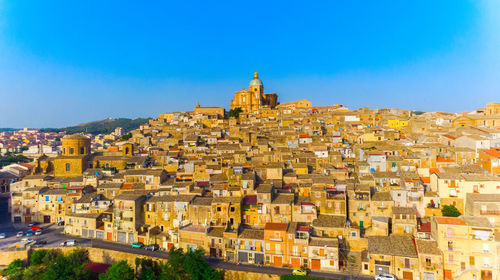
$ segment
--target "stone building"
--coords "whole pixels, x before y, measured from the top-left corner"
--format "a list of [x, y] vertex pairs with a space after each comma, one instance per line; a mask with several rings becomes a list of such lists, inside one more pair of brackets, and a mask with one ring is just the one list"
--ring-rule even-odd
[[240, 108], [245, 112], [251, 112], [260, 111], [263, 107], [273, 108], [279, 105], [277, 101], [278, 97], [276, 93], [272, 93], [264, 94], [264, 87], [262, 81], [259, 79], [257, 71], [256, 73], [255, 71], [254, 76], [249, 85], [249, 89], [243, 89], [239, 91], [235, 92], [235, 96], [231, 101], [231, 109]]

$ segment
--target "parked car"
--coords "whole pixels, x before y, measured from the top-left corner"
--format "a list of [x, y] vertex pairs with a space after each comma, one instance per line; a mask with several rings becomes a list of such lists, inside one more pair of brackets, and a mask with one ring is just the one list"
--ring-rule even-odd
[[26, 231], [26, 236], [30, 236], [34, 235], [34, 231], [30, 229]]
[[159, 245], [155, 244], [151, 244], [146, 246], [145, 245], [145, 250], [155, 251], [159, 250]]
[[375, 276], [375, 280], [397, 280], [397, 279], [393, 274], [387, 273], [383, 273], [379, 274]]
[[39, 229], [35, 231], [35, 235], [37, 235], [37, 236], [42, 234], [42, 231], [43, 230]]
[[23, 238], [21, 241], [21, 243], [26, 244], [33, 242], [34, 240], [30, 238]]
[[63, 221], [61, 221], [56, 224], [59, 226], [64, 226], [65, 222]]
[[307, 269], [303, 268], [295, 268], [294, 270], [293, 268], [292, 275], [304, 276], [307, 276]]
[[136, 248], [141, 248], [145, 245], [143, 243], [139, 242], [133, 242], [131, 245], [131, 247]]
[[41, 227], [34, 225], [29, 228], [34, 231], [41, 229]]
[[19, 231], [16, 235], [16, 237], [23, 237], [24, 236], [24, 232], [23, 231]]
[[2, 239], [6, 238], [6, 234], [4, 233], [0, 233], [0, 239]]
[[47, 241], [43, 240], [37, 240], [33, 246], [36, 247], [42, 247], [42, 246], [47, 244]]
[[66, 247], [70, 246], [74, 246], [78, 243], [77, 242], [76, 240], [67, 240], [65, 241], [61, 243], [60, 242], [60, 246]]
[[30, 228], [35, 224], [32, 222], [31, 221], [28, 225], [29, 228], [30, 226]]

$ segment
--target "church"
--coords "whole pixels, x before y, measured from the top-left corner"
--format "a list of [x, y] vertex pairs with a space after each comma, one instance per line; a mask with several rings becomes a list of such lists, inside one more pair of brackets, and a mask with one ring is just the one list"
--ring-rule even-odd
[[247, 113], [259, 111], [263, 108], [275, 108], [278, 104], [278, 97], [276, 93], [264, 93], [264, 87], [262, 81], [260, 80], [257, 72], [255, 72], [254, 77], [250, 82], [249, 89], [243, 89], [239, 91], [235, 92], [235, 96], [231, 101], [230, 109], [240, 108]]

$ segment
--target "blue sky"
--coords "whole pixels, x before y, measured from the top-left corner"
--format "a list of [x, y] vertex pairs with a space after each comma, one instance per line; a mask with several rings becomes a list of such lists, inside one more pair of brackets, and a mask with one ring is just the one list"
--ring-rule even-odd
[[277, 92], [281, 102], [307, 98], [315, 105], [342, 104], [352, 109], [367, 106], [374, 108], [406, 108], [416, 110], [453, 112], [476, 109], [488, 102], [500, 101], [500, 5], [497, 1], [314, 1], [165, 1], [15, 1], [0, 0], [0, 127], [58, 127], [111, 117], [154, 117], [163, 112], [192, 109], [198, 100], [202, 106], [221, 106], [227, 108], [235, 91], [247, 87], [254, 71], [258, 70], [267, 92]]

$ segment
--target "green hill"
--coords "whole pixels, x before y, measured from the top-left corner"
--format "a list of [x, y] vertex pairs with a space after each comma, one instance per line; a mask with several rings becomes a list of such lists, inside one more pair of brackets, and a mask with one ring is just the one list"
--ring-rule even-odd
[[135, 118], [137, 119], [121, 118], [113, 119], [109, 119], [103, 120], [84, 123], [69, 127], [61, 128], [46, 128], [39, 130], [42, 132], [62, 132], [64, 131], [68, 134], [80, 133], [103, 134], [108, 134], [114, 131], [118, 127], [122, 127], [125, 133], [138, 128], [142, 124], [148, 122], [151, 118]]

